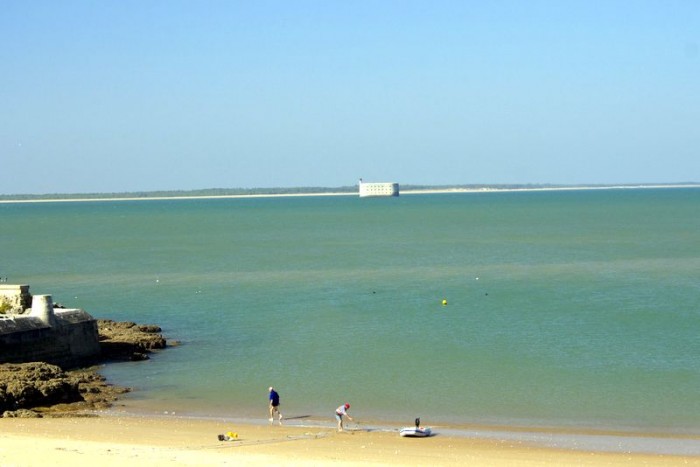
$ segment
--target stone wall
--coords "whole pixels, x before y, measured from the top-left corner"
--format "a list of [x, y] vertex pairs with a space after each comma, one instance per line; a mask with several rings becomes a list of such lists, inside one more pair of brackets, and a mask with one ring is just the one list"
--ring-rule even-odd
[[[42, 327], [38, 326], [33, 328], [24, 327], [16, 332], [12, 332], [0, 334], [0, 363], [16, 363], [40, 361], [57, 365], [63, 368], [70, 368], [88, 365], [96, 361], [100, 355], [100, 348], [96, 321], [92, 318], [72, 323], [64, 323], [59, 314], [57, 326], [51, 327]], [[0, 329], [4, 323], [8, 320], [0, 320]], [[20, 318], [28, 321], [31, 318]], [[75, 310], [83, 313], [82, 310]]]
[[96, 319], [81, 309], [54, 309], [50, 295], [37, 295], [29, 314], [18, 315], [6, 314], [0, 315], [0, 363], [17, 363], [41, 361], [68, 368], [88, 365], [98, 360], [101, 352]]

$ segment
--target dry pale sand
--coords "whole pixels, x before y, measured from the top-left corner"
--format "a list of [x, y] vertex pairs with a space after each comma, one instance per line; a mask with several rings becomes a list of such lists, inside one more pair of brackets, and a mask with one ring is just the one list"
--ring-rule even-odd
[[[330, 427], [273, 426], [249, 424], [234, 424], [212, 420], [107, 416], [94, 418], [0, 419], [0, 463], [3, 467], [56, 465], [61, 466], [91, 465], [110, 466], [250, 465], [409, 465], [532, 466], [555, 465], [644, 465], [661, 466], [700, 465], [700, 457], [577, 451], [543, 448], [520, 442], [469, 438], [439, 434], [433, 437], [421, 439], [400, 438], [396, 432], [376, 431], [349, 431], [337, 433]], [[239, 440], [218, 442], [217, 434], [236, 431]]]

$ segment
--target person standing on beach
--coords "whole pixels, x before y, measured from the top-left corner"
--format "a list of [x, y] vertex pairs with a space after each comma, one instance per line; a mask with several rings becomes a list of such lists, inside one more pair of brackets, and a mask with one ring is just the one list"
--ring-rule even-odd
[[283, 417], [279, 409], [280, 402], [280, 398], [278, 393], [273, 387], [269, 387], [269, 412], [270, 416], [269, 420], [272, 424], [274, 417], [275, 413], [277, 413], [280, 426], [282, 423], [282, 419]]
[[343, 431], [343, 417], [346, 416], [351, 420], [353, 420], [351, 416], [346, 411], [350, 409], [350, 404], [346, 403], [338, 407], [335, 412], [336, 418], [338, 425], [338, 431]]

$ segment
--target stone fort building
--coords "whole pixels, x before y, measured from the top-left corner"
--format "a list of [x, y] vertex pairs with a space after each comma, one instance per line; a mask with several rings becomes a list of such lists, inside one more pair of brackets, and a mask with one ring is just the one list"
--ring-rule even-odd
[[0, 284], [0, 363], [19, 363], [39, 361], [50, 363], [66, 368], [70, 368], [88, 365], [97, 361], [100, 351], [97, 323], [95, 319], [82, 309], [71, 309], [54, 307], [51, 295], [30, 295], [28, 285], [18, 285]]

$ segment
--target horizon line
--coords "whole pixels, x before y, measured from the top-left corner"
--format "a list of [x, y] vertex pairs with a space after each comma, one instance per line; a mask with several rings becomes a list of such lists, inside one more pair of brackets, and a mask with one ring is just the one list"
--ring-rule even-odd
[[[156, 200], [210, 199], [295, 197], [318, 196], [350, 196], [359, 194], [355, 186], [343, 187], [314, 187], [227, 189], [216, 188], [185, 190], [165, 190], [122, 192], [51, 194], [0, 195], [0, 203], [65, 202], [75, 202]], [[678, 182], [680, 183], [602, 184], [490, 184], [439, 185], [406, 185], [399, 193], [405, 195], [420, 194], [492, 193], [503, 192], [563, 191], [586, 190], [619, 189], [696, 188], [700, 188], [700, 182]], [[226, 194], [203, 194], [216, 191], [233, 192]]]

